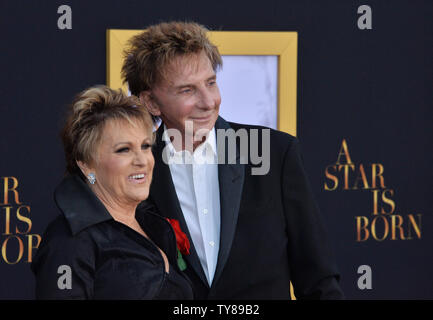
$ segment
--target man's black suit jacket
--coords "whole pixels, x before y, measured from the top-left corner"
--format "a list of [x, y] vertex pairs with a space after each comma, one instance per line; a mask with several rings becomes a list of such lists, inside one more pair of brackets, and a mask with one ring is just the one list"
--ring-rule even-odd
[[[166, 142], [161, 140], [163, 129], [162, 124], [157, 133], [154, 150], [155, 164], [149, 199], [142, 205], [146, 206], [155, 206], [162, 216], [179, 220], [182, 230], [188, 235], [191, 245], [190, 255], [186, 256], [187, 267], [185, 271], [193, 283], [195, 299], [290, 299], [290, 280], [293, 284], [297, 299], [340, 299], [343, 295], [338, 284], [339, 277], [329, 244], [323, 221], [313, 197], [303, 166], [297, 139], [289, 134], [270, 129], [270, 169], [267, 175], [251, 175], [251, 169], [255, 165], [240, 163], [238, 150], [236, 164], [218, 164], [221, 217], [220, 244], [217, 266], [212, 284], [209, 287], [187, 228], [171, 177], [169, 166], [162, 161], [162, 152]], [[252, 126], [230, 123], [219, 117], [215, 125], [215, 130], [222, 129], [247, 130], [249, 137], [250, 129], [264, 129], [264, 127]], [[258, 151], [262, 150], [260, 138]]]

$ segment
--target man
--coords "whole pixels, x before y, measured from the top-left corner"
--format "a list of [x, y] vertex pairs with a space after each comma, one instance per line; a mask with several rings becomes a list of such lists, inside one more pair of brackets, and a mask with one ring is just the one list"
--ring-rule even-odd
[[[150, 192], [149, 200], [163, 216], [180, 221], [181, 228], [187, 235], [191, 244], [190, 254], [184, 257], [187, 263], [186, 272], [193, 284], [195, 299], [290, 299], [290, 280], [294, 286], [297, 299], [340, 299], [343, 295], [338, 284], [339, 276], [331, 254], [323, 222], [313, 198], [303, 167], [297, 139], [285, 133], [261, 127], [243, 125], [227, 122], [218, 115], [221, 99], [216, 80], [216, 70], [222, 63], [218, 50], [206, 37], [206, 29], [198, 24], [172, 22], [155, 25], [130, 40], [122, 70], [123, 80], [127, 82], [132, 94], [137, 95], [153, 116], [162, 120], [156, 136], [154, 177]], [[251, 139], [253, 130], [262, 130], [262, 139], [258, 139], [257, 150], [268, 150], [269, 167], [264, 174], [252, 174], [255, 167], [249, 155], [246, 160], [237, 144], [234, 157], [228, 151], [228, 135], [221, 137], [220, 132], [246, 132], [246, 137]]]

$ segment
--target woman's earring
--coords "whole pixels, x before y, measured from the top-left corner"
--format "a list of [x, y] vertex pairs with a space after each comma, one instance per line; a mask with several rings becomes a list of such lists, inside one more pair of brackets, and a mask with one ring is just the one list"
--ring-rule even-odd
[[95, 174], [93, 173], [89, 173], [87, 177], [89, 182], [91, 183], [89, 184], [93, 184], [91, 185], [95, 184], [96, 180]]

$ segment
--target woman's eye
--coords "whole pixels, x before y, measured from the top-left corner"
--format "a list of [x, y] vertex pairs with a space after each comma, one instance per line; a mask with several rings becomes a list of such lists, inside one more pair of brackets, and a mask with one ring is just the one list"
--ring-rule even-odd
[[116, 151], [116, 153], [121, 153], [129, 151], [129, 148], [125, 147], [123, 148], [121, 148]]
[[142, 147], [143, 150], [146, 150], [150, 148], [152, 146], [149, 144], [143, 144]]

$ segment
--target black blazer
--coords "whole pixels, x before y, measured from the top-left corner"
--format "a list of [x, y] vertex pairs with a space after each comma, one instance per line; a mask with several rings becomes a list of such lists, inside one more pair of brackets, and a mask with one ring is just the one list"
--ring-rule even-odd
[[[237, 164], [218, 164], [221, 217], [220, 246], [216, 271], [210, 288], [208, 284], [192, 242], [190, 255], [186, 257], [187, 267], [185, 271], [193, 283], [195, 299], [290, 299], [290, 280], [293, 284], [297, 299], [341, 299], [343, 295], [338, 283], [339, 275], [332, 256], [323, 221], [315, 202], [303, 168], [301, 156], [297, 139], [289, 134], [270, 129], [270, 169], [267, 175], [251, 175], [251, 170], [254, 166], [248, 158], [248, 164], [240, 164], [239, 148], [236, 156]], [[154, 149], [155, 163], [150, 195], [146, 205], [154, 205], [163, 216], [178, 219], [182, 228], [191, 240], [173, 184], [169, 167], [162, 160], [162, 151], [166, 143], [161, 140], [163, 125], [157, 130], [156, 145]], [[243, 125], [227, 122], [219, 116], [214, 129], [245, 129], [250, 137], [250, 129], [265, 129], [264, 127]], [[262, 150], [260, 137], [258, 151]]]

